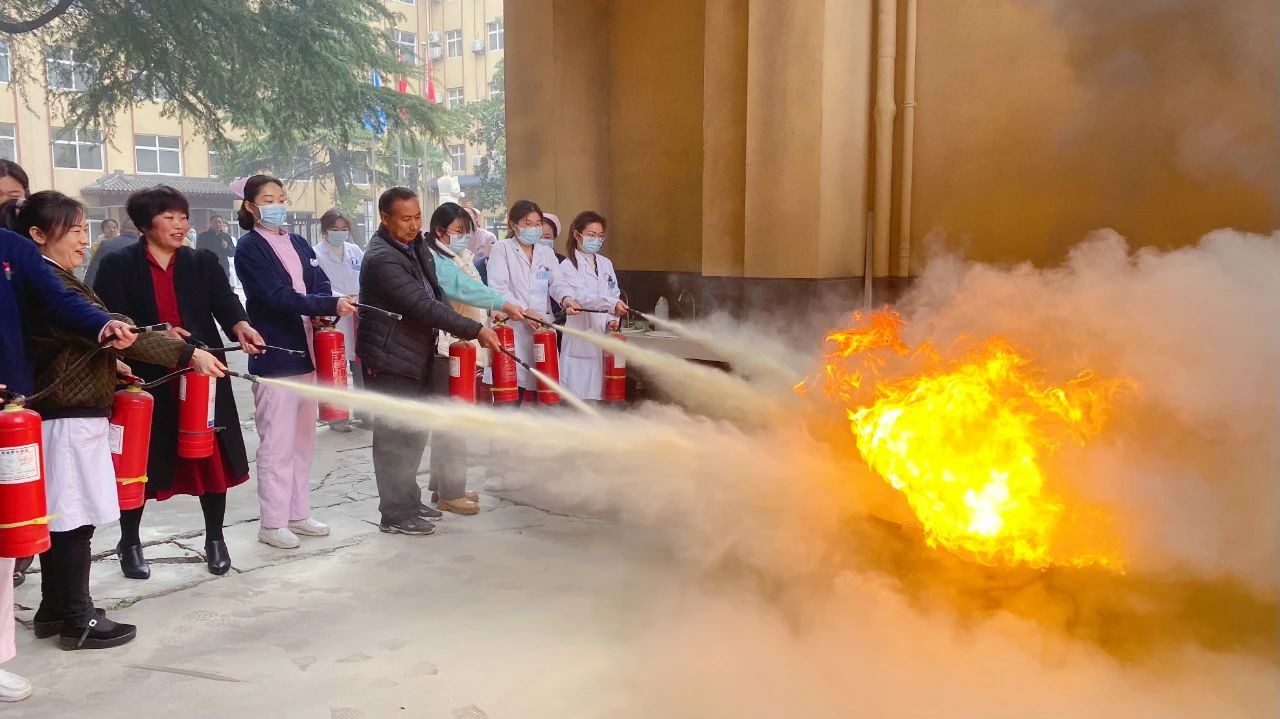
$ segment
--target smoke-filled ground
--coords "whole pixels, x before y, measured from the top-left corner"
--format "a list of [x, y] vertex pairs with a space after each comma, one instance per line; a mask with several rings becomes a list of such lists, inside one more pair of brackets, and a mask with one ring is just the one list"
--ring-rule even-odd
[[[699, 382], [707, 376], [635, 352], [628, 359], [681, 387], [690, 409], [651, 406], [591, 419], [568, 410], [503, 412], [366, 396], [349, 398], [388, 419], [461, 431], [476, 439], [472, 484], [487, 485], [480, 517], [447, 519], [441, 536], [419, 539], [377, 535], [365, 439], [322, 433], [319, 516], [335, 519], [335, 536], [288, 566], [252, 543], [252, 522], [231, 528], [232, 550], [240, 574], [139, 603], [121, 615], [144, 625], [142, 639], [109, 658], [64, 655], [25, 639], [16, 664], [52, 690], [13, 715], [45, 716], [91, 698], [95, 716], [125, 716], [133, 680], [149, 688], [158, 714], [219, 717], [241, 712], [302, 716], [562, 717], [1261, 717], [1277, 712], [1276, 407], [1280, 337], [1280, 239], [1221, 232], [1181, 252], [1130, 254], [1115, 235], [1091, 238], [1058, 269], [992, 268], [939, 257], [900, 308], [910, 345], [931, 341], [943, 358], [996, 333], [1035, 358], [1047, 382], [1063, 382], [1085, 370], [1123, 381], [1101, 433], [1043, 457], [1045, 488], [1072, 509], [1095, 511], [1124, 568], [989, 566], [928, 545], [911, 507], [861, 460], [844, 407], [816, 391], [797, 397], [781, 380], [767, 328], [734, 333], [712, 323], [688, 329], [715, 338], [725, 355], [768, 353], [750, 378]], [[887, 381], [916, 368], [904, 358], [876, 370]], [[222, 679], [161, 673], [165, 667], [212, 672]], [[814, 374], [809, 355], [791, 360], [796, 376]], [[172, 501], [147, 514], [159, 532]], [[485, 453], [482, 437], [506, 450]]]

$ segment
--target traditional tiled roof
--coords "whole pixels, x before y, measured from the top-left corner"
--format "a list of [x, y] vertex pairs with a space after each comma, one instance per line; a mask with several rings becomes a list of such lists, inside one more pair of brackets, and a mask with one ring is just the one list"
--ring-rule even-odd
[[235, 199], [227, 181], [215, 178], [208, 178], [177, 176], [145, 175], [126, 174], [118, 170], [112, 173], [104, 175], [91, 184], [82, 188], [82, 194], [89, 195], [128, 194], [162, 184], [171, 186], [186, 195], [220, 199], [230, 203]]

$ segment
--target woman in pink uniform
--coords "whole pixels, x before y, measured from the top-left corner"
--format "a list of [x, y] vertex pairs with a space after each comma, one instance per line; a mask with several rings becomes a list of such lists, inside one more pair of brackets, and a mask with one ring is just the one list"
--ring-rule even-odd
[[[331, 285], [310, 245], [302, 236], [285, 231], [288, 213], [287, 196], [281, 182], [272, 176], [254, 175], [244, 182], [238, 222], [247, 233], [238, 240], [234, 261], [236, 272], [245, 292], [249, 321], [268, 345], [301, 351], [293, 354], [272, 350], [249, 358], [249, 371], [260, 376], [313, 383], [315, 367], [311, 353], [312, 317], [347, 316], [356, 311], [350, 298], [331, 295]], [[310, 517], [309, 482], [314, 449], [318, 408], [315, 400], [305, 399], [284, 388], [255, 383], [252, 389], [255, 402], [255, 421], [260, 440], [256, 460], [261, 524], [258, 541], [283, 549], [298, 548], [300, 536], [324, 536], [330, 533], [328, 526]]]

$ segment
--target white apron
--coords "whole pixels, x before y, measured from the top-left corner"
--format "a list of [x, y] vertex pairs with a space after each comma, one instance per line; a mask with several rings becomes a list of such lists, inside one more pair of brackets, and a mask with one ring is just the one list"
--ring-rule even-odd
[[[561, 271], [572, 290], [572, 295], [584, 309], [607, 311], [611, 314], [586, 312], [566, 317], [566, 327], [605, 335], [609, 321], [616, 319], [612, 312], [621, 297], [621, 290], [611, 261], [602, 255], [595, 255], [596, 266], [592, 267], [591, 256], [577, 250], [577, 268], [567, 258], [561, 264]], [[602, 400], [603, 379], [603, 351], [597, 346], [577, 337], [566, 334], [563, 339], [560, 381], [568, 390], [582, 399]]]
[[[350, 242], [344, 243], [343, 256], [341, 260], [334, 257], [330, 246], [323, 240], [313, 246], [319, 266], [330, 280], [332, 296], [359, 295], [359, 278], [363, 255], [363, 251], [356, 245]], [[349, 363], [356, 361], [355, 347], [356, 343], [356, 314], [338, 318], [336, 328], [343, 334], [346, 359]]]
[[119, 520], [119, 506], [111, 452], [109, 419], [104, 417], [89, 418], [69, 418], [45, 420], [41, 423], [45, 466], [47, 513], [55, 517], [49, 524], [50, 531], [65, 532], [86, 525], [101, 526]]

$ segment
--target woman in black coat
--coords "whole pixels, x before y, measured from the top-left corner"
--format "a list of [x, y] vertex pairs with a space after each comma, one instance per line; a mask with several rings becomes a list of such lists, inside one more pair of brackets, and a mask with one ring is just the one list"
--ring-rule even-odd
[[[248, 322], [247, 315], [212, 251], [191, 249], [182, 244], [188, 224], [188, 204], [183, 194], [165, 185], [134, 193], [127, 201], [127, 213], [142, 233], [141, 241], [104, 257], [93, 286], [110, 311], [124, 313], [141, 324], [170, 323], [176, 336], [213, 348], [225, 345], [216, 325], [251, 354], [259, 353], [263, 340]], [[155, 400], [148, 467], [147, 497], [162, 501], [178, 493], [199, 496], [206, 527], [206, 557], [210, 573], [221, 575], [230, 569], [230, 559], [222, 534], [227, 489], [248, 479], [248, 463], [230, 378], [216, 380], [215, 415], [217, 450], [209, 459], [186, 459], [177, 457], [178, 423], [177, 381], [152, 389]], [[121, 511], [121, 539], [118, 548], [122, 571], [128, 578], [147, 579], [151, 573], [142, 552], [139, 530], [143, 509]], [[149, 382], [175, 369], [140, 363], [133, 366], [134, 373]]]

